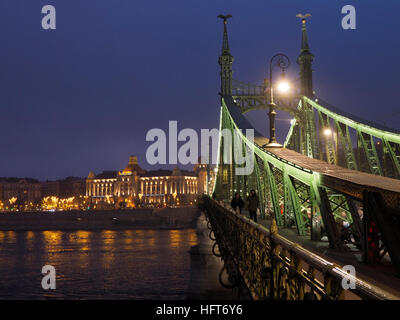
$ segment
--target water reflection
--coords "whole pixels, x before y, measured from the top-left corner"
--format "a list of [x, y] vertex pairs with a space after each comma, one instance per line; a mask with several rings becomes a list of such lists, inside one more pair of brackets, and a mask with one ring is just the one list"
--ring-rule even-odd
[[27, 249], [30, 251], [32, 251], [34, 248], [35, 233], [31, 231], [27, 231], [25, 236]]
[[170, 230], [169, 233], [171, 246], [175, 248], [179, 247], [181, 243], [181, 232], [180, 234], [179, 230]]
[[[117, 230], [86, 231], [80, 230], [73, 232], [56, 231], [28, 232], [0, 232], [0, 299], [41, 299], [48, 297], [63, 299], [100, 299], [104, 298], [123, 299], [184, 299], [189, 278], [190, 258], [188, 252], [190, 246], [196, 244], [197, 238], [194, 230]], [[46, 264], [51, 264], [56, 268], [57, 282], [57, 289], [51, 292], [43, 290], [40, 285], [41, 279], [41, 267]]]
[[90, 239], [90, 235], [91, 233], [87, 231], [81, 231], [81, 230], [76, 232], [76, 241], [80, 246], [80, 251], [86, 251], [90, 250], [90, 244], [89, 246]]
[[7, 231], [7, 241], [11, 243], [15, 243], [16, 241], [16, 232], [14, 231]]

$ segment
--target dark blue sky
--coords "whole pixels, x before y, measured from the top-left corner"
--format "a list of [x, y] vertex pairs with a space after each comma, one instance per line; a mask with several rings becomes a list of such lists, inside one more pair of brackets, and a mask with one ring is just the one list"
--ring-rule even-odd
[[[261, 82], [267, 72], [267, 64], [271, 56], [278, 52], [285, 52], [292, 60], [291, 74], [295, 77], [298, 70], [295, 60], [299, 52], [300, 40], [300, 20], [294, 16], [299, 12], [312, 14], [308, 27], [311, 49], [315, 57], [314, 87], [317, 94], [340, 108], [364, 118], [400, 128], [399, 96], [400, 58], [399, 16], [400, 4], [399, 0], [354, 0], [348, 1], [290, 0], [223, 0], [162, 0], [150, 1], [114, 0], [1, 0], [0, 5], [0, 176], [28, 176], [40, 179], [54, 179], [70, 175], [86, 176], [89, 170], [120, 169], [124, 167], [130, 154], [137, 154], [143, 167], [150, 169], [145, 160], [146, 132], [152, 128], [168, 128], [168, 120], [178, 120], [179, 129], [187, 127], [196, 129], [217, 127], [219, 115], [219, 67], [217, 62], [221, 47], [222, 23], [216, 16], [221, 13], [232, 13], [229, 25], [231, 51], [235, 58], [234, 77], [248, 82]], [[46, 4], [55, 5], [57, 12], [57, 31], [41, 30], [41, 7]], [[341, 27], [341, 7], [351, 3], [357, 8], [357, 30], [344, 31]], [[266, 112], [249, 114], [250, 119], [262, 132], [266, 132]], [[278, 137], [281, 142], [286, 133], [285, 121], [278, 119]], [[287, 116], [279, 114], [279, 119]]]

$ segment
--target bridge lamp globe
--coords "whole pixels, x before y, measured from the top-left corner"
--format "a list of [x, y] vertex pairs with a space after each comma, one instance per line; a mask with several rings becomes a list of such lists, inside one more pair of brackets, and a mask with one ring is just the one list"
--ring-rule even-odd
[[332, 130], [329, 128], [325, 128], [323, 132], [326, 137], [328, 137], [332, 135]]
[[278, 92], [283, 94], [288, 93], [290, 89], [290, 85], [288, 81], [284, 80], [282, 80], [278, 82], [277, 87]]

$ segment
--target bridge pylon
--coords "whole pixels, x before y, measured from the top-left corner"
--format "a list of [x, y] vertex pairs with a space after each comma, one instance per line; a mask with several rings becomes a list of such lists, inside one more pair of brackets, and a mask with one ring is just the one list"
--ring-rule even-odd
[[312, 68], [312, 63], [314, 59], [314, 55], [311, 53], [309, 45], [306, 24], [306, 18], [312, 16], [309, 14], [303, 15], [298, 13], [297, 17], [301, 17], [302, 29], [301, 51], [297, 61], [300, 66], [300, 80], [301, 94], [312, 98], [313, 94]]
[[219, 15], [218, 18], [222, 18], [224, 27], [223, 36], [223, 41], [222, 50], [221, 54], [219, 58], [220, 72], [221, 81], [220, 94], [223, 96], [232, 94], [232, 65], [234, 61], [233, 57], [230, 53], [228, 34], [227, 27], [227, 23], [228, 19], [232, 17], [229, 13], [228, 15]]

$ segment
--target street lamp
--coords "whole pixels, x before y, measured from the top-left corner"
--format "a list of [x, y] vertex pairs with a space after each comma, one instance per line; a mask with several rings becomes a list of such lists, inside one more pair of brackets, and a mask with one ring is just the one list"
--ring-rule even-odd
[[325, 128], [323, 132], [325, 136], [329, 137], [330, 136], [332, 135], [332, 130], [329, 128]]
[[[269, 108], [269, 114], [270, 138], [267, 147], [282, 147], [282, 145], [277, 142], [275, 134], [275, 119], [276, 113], [275, 109], [276, 105], [274, 101], [272, 76], [273, 74], [273, 67], [278, 66], [281, 70], [281, 78], [276, 87], [278, 91], [283, 94], [287, 93], [290, 89], [290, 85], [287, 81], [285, 77], [285, 71], [290, 65], [290, 59], [285, 55], [280, 53], [273, 56], [270, 61], [269, 70], [269, 88], [270, 86], [269, 95], [269, 101], [270, 99]], [[267, 89], [265, 93], [267, 96]]]

